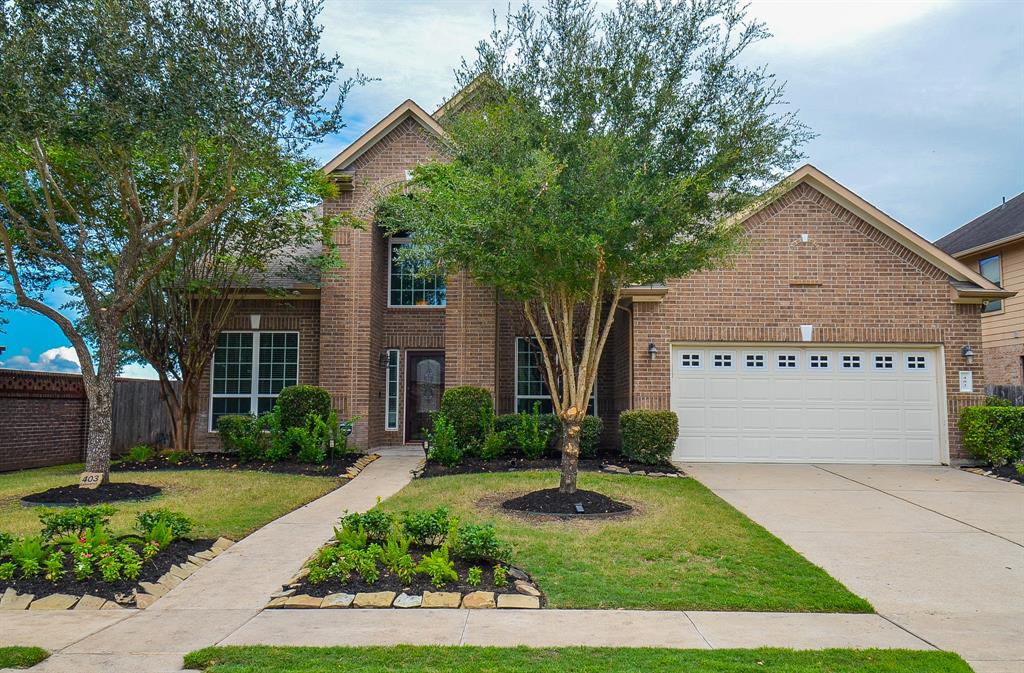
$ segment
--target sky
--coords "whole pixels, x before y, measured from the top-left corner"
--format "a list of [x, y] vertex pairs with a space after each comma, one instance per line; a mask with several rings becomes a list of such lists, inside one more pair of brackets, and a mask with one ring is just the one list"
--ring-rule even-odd
[[[767, 24], [774, 37], [751, 48], [744, 57], [749, 65], [764, 64], [787, 84], [786, 99], [818, 136], [805, 146], [806, 160], [929, 240], [934, 240], [1024, 190], [1024, 0], [969, 0], [940, 2], [925, 0], [834, 1], [752, 0], [749, 14]], [[493, 12], [503, 19], [508, 1], [327, 0], [322, 18], [324, 51], [340, 53], [350, 73], [358, 70], [379, 80], [354, 90], [345, 103], [346, 128], [312, 150], [314, 157], [325, 163], [408, 97], [431, 112], [454, 92], [453, 71], [463, 57], [471, 59], [475, 45], [491, 31]], [[68, 341], [50, 320], [25, 311], [8, 311], [6, 333], [0, 333], [0, 367], [77, 372], [77, 358]], [[153, 376], [149, 369], [131, 364], [123, 376]], [[47, 301], [55, 307], [65, 302], [59, 289]]]

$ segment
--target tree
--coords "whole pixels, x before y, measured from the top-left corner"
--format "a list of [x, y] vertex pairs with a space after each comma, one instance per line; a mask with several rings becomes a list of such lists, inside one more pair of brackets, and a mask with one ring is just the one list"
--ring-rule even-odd
[[409, 188], [383, 201], [376, 217], [387, 229], [412, 231], [416, 245], [407, 253], [431, 265], [432, 272], [466, 272], [476, 281], [520, 301], [542, 357], [545, 380], [563, 426], [560, 492], [575, 493], [580, 427], [623, 291], [631, 285], [665, 281], [722, 264], [739, 245], [740, 230], [732, 220], [800, 157], [799, 146], [811, 136], [793, 113], [782, 110], [783, 88], [765, 69], [740, 66], [737, 59], [749, 45], [769, 35], [762, 24], [748, 21], [735, 0], [622, 0], [614, 10], [599, 15], [586, 0], [550, 0], [543, 15], [526, 5], [478, 47], [475, 62], [463, 64], [458, 81], [466, 90], [461, 108], [444, 115], [448, 158], [415, 168]]
[[[19, 305], [56, 321], [79, 355], [89, 408], [86, 470], [108, 474], [111, 448], [111, 401], [121, 354], [119, 339], [127, 315], [146, 293], [149, 283], [175, 260], [182, 246], [217, 222], [244, 212], [266, 192], [304, 197], [295, 190], [316, 167], [303, 155], [308, 146], [341, 127], [341, 102], [358, 77], [335, 83], [343, 64], [319, 52], [318, 0], [52, 0], [9, 0], [0, 5], [0, 241], [3, 272]], [[65, 283], [81, 298], [82, 322], [71, 319], [39, 300], [41, 291]], [[81, 323], [95, 336], [94, 357]], [[324, 104], [327, 93], [338, 93], [336, 104]]]
[[[308, 211], [293, 210], [295, 195], [266, 192], [248, 208], [217, 220], [209, 228], [181, 245], [173, 261], [153, 278], [137, 304], [125, 315], [125, 349], [156, 370], [171, 426], [172, 448], [190, 453], [194, 450], [194, 428], [200, 404], [200, 387], [216, 348], [218, 337], [232, 317], [239, 299], [257, 293], [272, 299], [287, 295], [275, 275], [284, 275], [311, 285], [318, 284], [321, 271], [341, 264], [331, 243], [334, 222], [325, 221]], [[301, 185], [301, 195], [318, 194], [329, 196], [332, 188], [320, 171], [305, 175], [311, 182]]]

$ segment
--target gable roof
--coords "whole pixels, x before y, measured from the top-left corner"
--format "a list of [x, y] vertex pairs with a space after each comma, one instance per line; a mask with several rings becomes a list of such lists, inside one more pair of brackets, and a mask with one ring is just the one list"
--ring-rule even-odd
[[417, 120], [423, 127], [440, 137], [444, 133], [437, 121], [412, 100], [408, 99], [401, 104], [379, 122], [361, 136], [325, 165], [322, 170], [326, 174], [344, 170], [406, 119], [412, 118]]
[[971, 221], [936, 241], [935, 246], [958, 258], [1020, 238], [1024, 237], [1024, 193], [1021, 193]]

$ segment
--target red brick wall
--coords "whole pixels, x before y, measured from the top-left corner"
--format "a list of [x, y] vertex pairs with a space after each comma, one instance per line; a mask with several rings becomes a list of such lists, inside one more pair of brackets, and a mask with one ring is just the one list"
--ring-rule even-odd
[[985, 350], [984, 365], [985, 379], [987, 383], [997, 385], [1024, 385], [1022, 366], [1022, 358], [1024, 358], [1024, 345], [1014, 344], [1015, 345], [986, 346]]
[[78, 462], [83, 460], [87, 422], [87, 404], [81, 377], [76, 375], [0, 370], [0, 472], [21, 469]]
[[[975, 391], [984, 391], [981, 353], [969, 367], [959, 353], [963, 343], [980, 344], [979, 306], [952, 304], [948, 276], [806, 184], [799, 186], [747, 222], [749, 250], [737, 257], [733, 267], [670, 281], [664, 302], [634, 305], [633, 365], [635, 374], [633, 398], [634, 408], [665, 409], [669, 407], [670, 344], [674, 342], [715, 341], [800, 342], [799, 324], [813, 324], [815, 342], [850, 343], [906, 343], [945, 346], [950, 458], [964, 459], [956, 423], [959, 408], [983, 400], [982, 394], [962, 395], [958, 391], [958, 370], [973, 370]], [[806, 232], [814, 244], [809, 251], [794, 244]], [[660, 354], [653, 362], [647, 355], [647, 346], [653, 340]]]

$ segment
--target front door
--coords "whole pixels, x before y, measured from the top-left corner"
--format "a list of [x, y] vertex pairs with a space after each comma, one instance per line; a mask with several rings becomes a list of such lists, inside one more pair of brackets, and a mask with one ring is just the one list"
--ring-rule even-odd
[[431, 414], [439, 409], [444, 386], [444, 353], [437, 351], [409, 351], [406, 372], [406, 418], [405, 437], [406, 441], [423, 441], [431, 427]]

